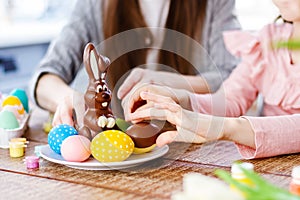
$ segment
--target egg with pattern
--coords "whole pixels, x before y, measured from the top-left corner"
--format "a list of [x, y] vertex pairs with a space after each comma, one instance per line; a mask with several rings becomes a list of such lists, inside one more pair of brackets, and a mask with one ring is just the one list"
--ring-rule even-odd
[[81, 135], [73, 135], [68, 137], [62, 142], [61, 149], [61, 154], [64, 159], [71, 162], [82, 162], [86, 160], [90, 157], [91, 154], [90, 149], [90, 140], [87, 138]]
[[24, 115], [19, 114], [18, 109], [18, 107], [17, 106], [7, 105], [3, 107], [2, 110], [8, 111], [13, 113], [17, 119], [17, 120], [21, 121], [21, 119], [26, 115], [22, 114]]
[[20, 100], [24, 108], [27, 113], [29, 112], [29, 108], [28, 103], [29, 105], [28, 101], [28, 97], [25, 91], [25, 90], [17, 88], [10, 92], [10, 95], [15, 96]]
[[60, 124], [62, 125], [58, 125], [52, 128], [48, 135], [48, 143], [51, 149], [58, 154], [61, 154], [61, 146], [63, 141], [70, 136], [74, 135], [78, 135], [78, 134], [77, 130], [73, 127], [69, 125], [65, 124]]
[[118, 162], [126, 160], [132, 153], [134, 148], [134, 144], [132, 140], [128, 135], [121, 131], [117, 130], [106, 130], [96, 135], [93, 139], [91, 143], [91, 152], [94, 158], [99, 161], [102, 162]]
[[9, 96], [5, 98], [2, 103], [2, 108], [8, 105], [15, 106], [17, 107], [17, 110], [20, 115], [23, 115], [25, 112], [23, 105], [18, 97], [14, 96]]

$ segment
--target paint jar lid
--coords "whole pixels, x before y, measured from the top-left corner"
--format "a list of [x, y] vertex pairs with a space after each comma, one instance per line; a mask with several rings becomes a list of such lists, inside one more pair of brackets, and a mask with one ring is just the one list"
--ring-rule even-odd
[[28, 147], [23, 143], [25, 142], [9, 142], [9, 146], [12, 148], [21, 148]]
[[39, 157], [35, 156], [26, 156], [25, 159], [25, 161], [30, 163], [37, 162], [39, 161]]
[[9, 141], [12, 142], [18, 142], [29, 143], [26, 138], [13, 138]]

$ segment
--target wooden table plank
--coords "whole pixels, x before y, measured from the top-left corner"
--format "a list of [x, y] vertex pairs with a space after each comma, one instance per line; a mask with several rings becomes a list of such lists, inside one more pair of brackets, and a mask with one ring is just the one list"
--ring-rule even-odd
[[0, 183], [1, 199], [12, 199], [16, 200], [31, 199], [89, 199], [94, 200], [99, 199], [103, 200], [108, 199], [118, 199], [122, 200], [141, 199], [139, 200], [149, 199], [149, 197], [142, 195], [143, 196], [138, 195], [125, 193], [123, 192], [96, 187], [71, 183], [63, 181], [52, 180], [44, 178], [37, 178], [37, 177], [20, 174], [5, 172], [0, 172]]
[[215, 141], [217, 142], [212, 142], [205, 144], [196, 144], [178, 143], [174, 143], [170, 144], [170, 150], [166, 157], [172, 159], [197, 163], [214, 165], [226, 167], [231, 167], [232, 163], [241, 159], [241, 157], [233, 143], [224, 141]]

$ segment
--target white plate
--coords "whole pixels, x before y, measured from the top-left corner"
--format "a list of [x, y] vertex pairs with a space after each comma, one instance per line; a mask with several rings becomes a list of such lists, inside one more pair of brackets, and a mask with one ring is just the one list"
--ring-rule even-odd
[[41, 157], [49, 161], [56, 163], [65, 165], [72, 168], [88, 170], [112, 170], [123, 169], [133, 167], [144, 163], [145, 162], [158, 158], [164, 155], [168, 152], [169, 148], [168, 145], [159, 148], [157, 147], [155, 148], [150, 152], [143, 154], [133, 154], [128, 158], [124, 161], [120, 162], [105, 162], [107, 163], [100, 162], [95, 159], [91, 157], [86, 161], [82, 162], [71, 162], [64, 160], [64, 158], [60, 155], [54, 152], [49, 146], [50, 145], [44, 145], [40, 147], [40, 153]]

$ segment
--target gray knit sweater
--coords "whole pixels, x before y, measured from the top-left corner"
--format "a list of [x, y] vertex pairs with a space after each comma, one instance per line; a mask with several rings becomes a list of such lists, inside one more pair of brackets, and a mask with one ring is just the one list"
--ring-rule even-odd
[[[52, 41], [45, 56], [37, 68], [33, 76], [29, 85], [29, 90], [32, 100], [36, 103], [35, 92], [37, 83], [41, 75], [45, 73], [52, 73], [57, 75], [63, 79], [68, 84], [72, 83], [79, 71], [83, 69], [82, 65], [83, 51], [84, 47], [88, 42], [92, 42], [97, 45], [103, 41], [102, 20], [101, 8], [102, 0], [78, 0], [68, 22], [56, 39]], [[201, 63], [210, 63], [201, 66], [201, 74], [207, 81], [212, 91], [217, 89], [225, 78], [227, 78], [236, 65], [238, 60], [231, 55], [225, 48], [223, 41], [222, 32], [226, 30], [239, 29], [240, 26], [234, 13], [235, 0], [207, 0], [207, 7], [206, 16], [202, 36], [202, 44], [208, 55], [203, 58], [211, 60], [208, 62], [204, 62], [201, 59]]]

